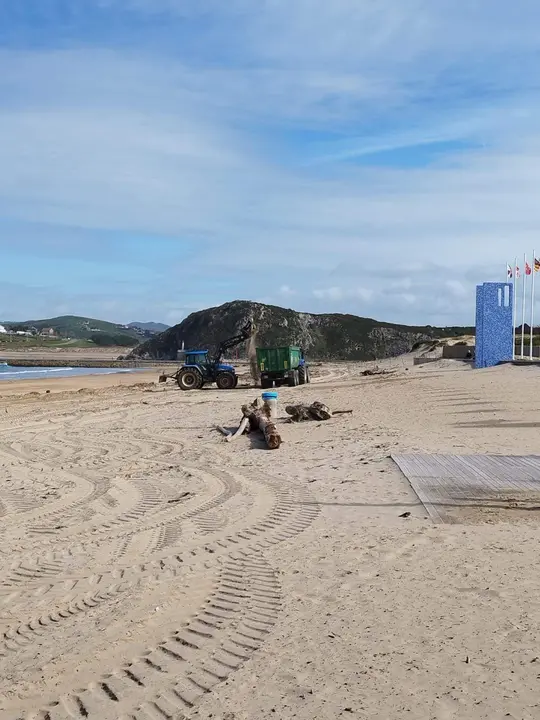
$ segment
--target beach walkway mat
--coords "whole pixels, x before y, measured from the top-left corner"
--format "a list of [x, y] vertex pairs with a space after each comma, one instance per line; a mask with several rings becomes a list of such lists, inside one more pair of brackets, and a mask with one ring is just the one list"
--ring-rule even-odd
[[[431, 518], [436, 522], [459, 522], [459, 509], [505, 508], [515, 507], [540, 511], [540, 456], [464, 455], [420, 454], [396, 454], [391, 457], [406, 477]], [[532, 507], [527, 507], [527, 503], [537, 503]]]

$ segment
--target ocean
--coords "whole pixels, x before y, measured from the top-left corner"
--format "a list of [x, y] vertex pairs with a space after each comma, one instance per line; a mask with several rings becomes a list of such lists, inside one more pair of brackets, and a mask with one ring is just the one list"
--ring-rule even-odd
[[111, 368], [96, 368], [74, 367], [15, 367], [0, 363], [0, 381], [5, 380], [11, 380], [38, 379], [58, 377], [68, 377], [88, 375], [127, 373], [139, 372], [139, 369]]

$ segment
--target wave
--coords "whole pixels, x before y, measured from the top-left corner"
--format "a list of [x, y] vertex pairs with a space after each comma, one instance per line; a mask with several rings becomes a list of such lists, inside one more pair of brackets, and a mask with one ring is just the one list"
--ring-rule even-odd
[[18, 370], [8, 365], [9, 370], [7, 371], [0, 369], [0, 375], [3, 376], [19, 375], [32, 374], [46, 374], [58, 372], [69, 372], [75, 369], [71, 367], [47, 368], [42, 368], [22, 369]]
[[26, 377], [29, 379], [37, 379], [47, 377], [56, 373], [59, 376], [70, 377], [94, 375], [104, 375], [124, 373], [132, 373], [137, 371], [136, 369], [120, 368], [95, 368], [73, 367], [31, 367], [19, 368], [12, 366], [0, 366], [0, 380], [19, 379], [23, 379]]

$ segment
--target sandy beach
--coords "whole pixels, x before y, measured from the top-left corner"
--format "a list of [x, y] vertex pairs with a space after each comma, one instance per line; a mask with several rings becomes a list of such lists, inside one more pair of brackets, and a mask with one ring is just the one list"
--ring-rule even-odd
[[0, 380], [0, 402], [7, 397], [16, 397], [28, 402], [30, 393], [36, 396], [50, 394], [93, 391], [104, 390], [108, 388], [135, 386], [148, 383], [154, 384], [162, 369], [150, 369], [133, 372], [112, 372], [108, 374], [93, 374], [41, 379], [25, 380]]
[[295, 425], [280, 423], [284, 444], [272, 453], [254, 436], [227, 443], [213, 427], [237, 425], [240, 405], [258, 396], [258, 390], [180, 392], [173, 383], [156, 385], [158, 372], [8, 383], [0, 386], [0, 512], [2, 581], [0, 587], [0, 716], [1, 720], [85, 718], [150, 720], [192, 718], [231, 720], [370, 718], [529, 720], [540, 717], [538, 620], [540, 608], [536, 512], [523, 516], [506, 508], [466, 515], [455, 524], [434, 525], [389, 453], [419, 452], [536, 454], [540, 418], [540, 368], [501, 367], [480, 372], [447, 360], [415, 368], [403, 359], [385, 364], [394, 374], [363, 378], [360, 366], [341, 364], [318, 367], [313, 385], [280, 390], [280, 408], [292, 400], [320, 400], [334, 409], [353, 409], [326, 422]]

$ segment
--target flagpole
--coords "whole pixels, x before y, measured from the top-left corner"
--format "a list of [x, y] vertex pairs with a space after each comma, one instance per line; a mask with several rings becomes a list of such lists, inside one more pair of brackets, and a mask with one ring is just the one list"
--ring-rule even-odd
[[523, 287], [522, 298], [522, 314], [521, 337], [521, 358], [525, 357], [524, 356], [524, 326], [525, 322], [526, 292], [526, 280], [527, 276], [526, 267], [527, 267], [526, 254], [524, 254], [524, 260], [522, 278]]
[[513, 344], [512, 359], [515, 360], [516, 356], [515, 350], [516, 342], [516, 333], [517, 311], [517, 256], [515, 259], [513, 271]]
[[532, 264], [531, 266], [532, 272], [531, 303], [531, 313], [530, 336], [530, 360], [534, 359], [533, 358], [533, 346], [534, 324], [534, 305], [535, 283], [535, 252], [533, 249]]

